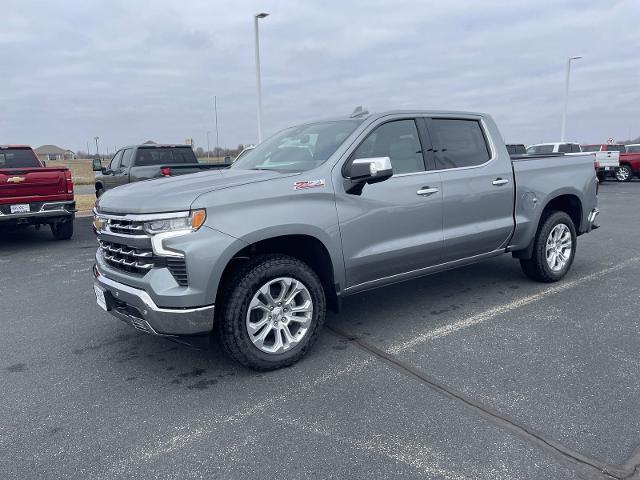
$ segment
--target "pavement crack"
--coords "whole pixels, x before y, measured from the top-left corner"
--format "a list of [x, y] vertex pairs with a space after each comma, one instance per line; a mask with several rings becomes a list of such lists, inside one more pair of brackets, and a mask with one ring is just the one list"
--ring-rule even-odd
[[[627, 462], [624, 466], [608, 464], [585, 456], [557, 442], [503, 414], [489, 406], [477, 401], [437, 380], [420, 369], [410, 365], [393, 355], [373, 345], [361, 338], [333, 326], [328, 326], [327, 329], [342, 340], [347, 340], [376, 359], [386, 363], [398, 371], [417, 380], [421, 383], [441, 394], [460, 403], [474, 411], [495, 425], [510, 432], [569, 463], [583, 467], [587, 470], [585, 478], [608, 478], [626, 480], [632, 477], [639, 467], [630, 467]], [[640, 451], [635, 453], [640, 456]], [[630, 458], [635, 459], [635, 454]]]

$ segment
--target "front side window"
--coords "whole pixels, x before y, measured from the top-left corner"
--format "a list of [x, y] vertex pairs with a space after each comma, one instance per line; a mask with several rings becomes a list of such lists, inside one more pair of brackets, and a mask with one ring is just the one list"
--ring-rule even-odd
[[109, 170], [114, 171], [118, 169], [119, 168], [122, 157], [123, 151], [118, 151], [114, 156], [111, 161], [109, 165]]
[[474, 166], [486, 163], [490, 158], [490, 154], [480, 123], [475, 120], [451, 119], [436, 119], [429, 121], [429, 132], [436, 147], [435, 156], [437, 169], [447, 169]]
[[323, 122], [298, 126], [281, 131], [249, 151], [236, 161], [230, 168], [249, 170], [270, 170], [286, 172], [300, 172], [309, 170], [321, 165], [331, 156], [352, 132], [361, 124], [362, 120], [356, 119], [352, 120], [346, 120]]
[[394, 175], [424, 171], [425, 167], [417, 128], [414, 120], [399, 120], [386, 123], [373, 130], [354, 152], [352, 159], [383, 157], [390, 157]]
[[131, 167], [131, 165], [133, 154], [133, 149], [126, 149], [123, 154], [122, 157], [121, 163], [121, 167], [127, 169]]

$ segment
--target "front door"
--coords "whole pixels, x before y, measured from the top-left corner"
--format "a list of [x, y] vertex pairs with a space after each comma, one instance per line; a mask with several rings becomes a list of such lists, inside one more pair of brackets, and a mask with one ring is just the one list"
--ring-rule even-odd
[[340, 185], [336, 186], [336, 202], [340, 226], [348, 288], [365, 288], [369, 284], [392, 281], [394, 276], [437, 264], [441, 258], [443, 238], [442, 231], [442, 187], [439, 173], [426, 170], [425, 161], [423, 145], [427, 140], [419, 135], [415, 118], [401, 118], [372, 126], [369, 133], [350, 156], [348, 161], [358, 158], [389, 157], [393, 168], [393, 176], [383, 182], [366, 185], [360, 193], [339, 192]]

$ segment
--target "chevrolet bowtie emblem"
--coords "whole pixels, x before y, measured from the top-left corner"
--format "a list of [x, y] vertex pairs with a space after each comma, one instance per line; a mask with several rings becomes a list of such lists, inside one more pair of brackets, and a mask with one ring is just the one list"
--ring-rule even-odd
[[15, 177], [11, 177], [7, 179], [7, 183], [19, 183], [25, 181], [25, 179], [24, 177], [16, 176]]

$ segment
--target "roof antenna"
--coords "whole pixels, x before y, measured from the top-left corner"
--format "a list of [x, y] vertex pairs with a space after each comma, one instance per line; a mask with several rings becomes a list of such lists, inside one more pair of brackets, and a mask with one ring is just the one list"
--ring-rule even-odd
[[350, 116], [350, 118], [357, 118], [368, 114], [369, 113], [367, 109], [362, 107], [363, 106], [357, 106], [354, 110]]

